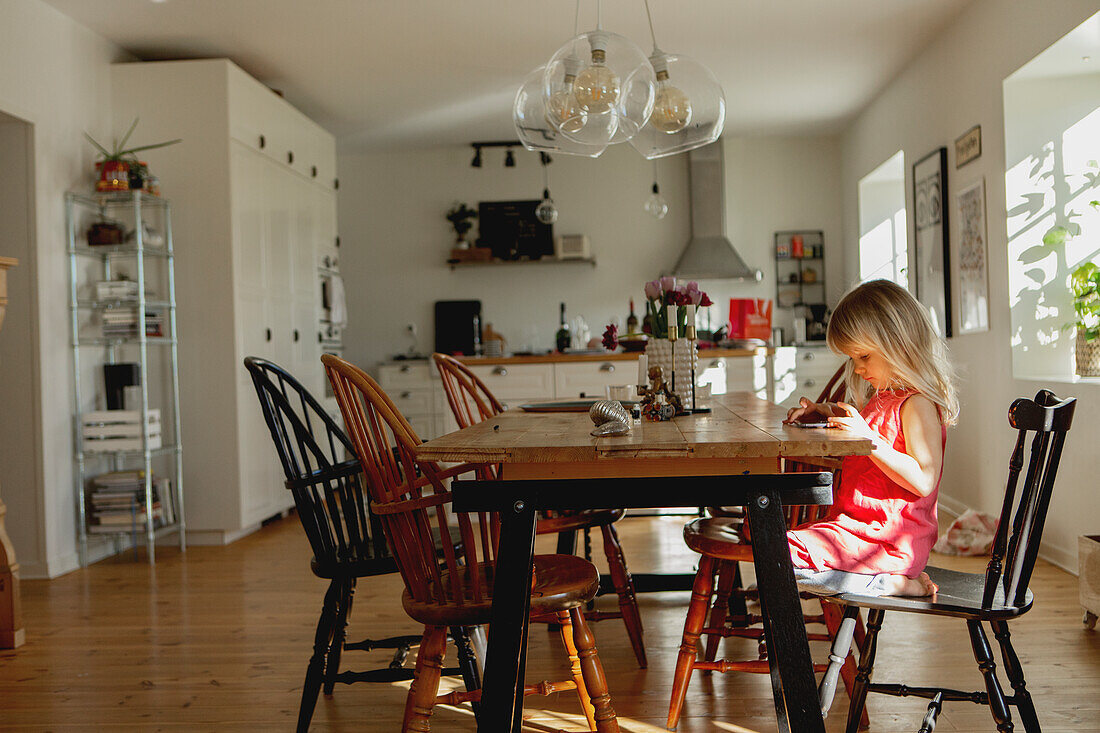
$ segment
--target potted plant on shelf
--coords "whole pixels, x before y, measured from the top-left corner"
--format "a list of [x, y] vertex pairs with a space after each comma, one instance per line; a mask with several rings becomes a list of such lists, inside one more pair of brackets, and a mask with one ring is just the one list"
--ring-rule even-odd
[[[1100, 377], [1100, 266], [1087, 259], [1070, 273], [1069, 284], [1074, 312], [1074, 321], [1063, 326], [1063, 330], [1075, 330], [1075, 372], [1078, 377]], [[1067, 240], [1075, 236], [1067, 226], [1055, 225], [1044, 234], [1042, 241], [1048, 247], [1062, 247]], [[1094, 200], [1088, 202], [1093, 209], [1100, 210], [1100, 201]], [[1077, 229], [1080, 236], [1080, 225], [1071, 225]], [[1091, 167], [1097, 167], [1092, 162]]]
[[132, 166], [142, 174], [142, 182], [147, 174], [147, 168], [143, 171], [136, 154], [141, 151], [159, 148], [181, 142], [181, 139], [127, 148], [126, 144], [137, 125], [139, 118], [135, 118], [121, 140], [114, 140], [110, 151], [85, 132], [85, 136], [99, 152], [100, 157], [96, 162], [98, 177], [95, 185], [96, 191], [104, 192], [115, 191], [131, 190], [130, 171]]
[[447, 221], [450, 221], [455, 232], [456, 238], [454, 248], [464, 250], [469, 248], [469, 244], [466, 240], [466, 235], [472, 226], [472, 219], [476, 219], [478, 215], [477, 211], [466, 206], [465, 203], [456, 203], [446, 214]]

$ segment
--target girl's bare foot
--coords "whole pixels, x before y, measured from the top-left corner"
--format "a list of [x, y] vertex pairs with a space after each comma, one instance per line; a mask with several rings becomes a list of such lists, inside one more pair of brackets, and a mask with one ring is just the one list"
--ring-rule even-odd
[[931, 580], [927, 573], [921, 572], [915, 579], [902, 575], [890, 575], [885, 584], [886, 595], [913, 597], [921, 597], [934, 595], [938, 588]]

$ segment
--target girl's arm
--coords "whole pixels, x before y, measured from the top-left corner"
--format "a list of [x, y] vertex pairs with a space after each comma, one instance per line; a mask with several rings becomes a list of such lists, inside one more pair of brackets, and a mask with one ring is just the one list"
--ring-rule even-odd
[[871, 459], [885, 474], [904, 488], [919, 497], [927, 496], [934, 490], [942, 467], [943, 453], [941, 426], [937, 409], [931, 401], [920, 395], [912, 395], [902, 406], [900, 414], [907, 452], [898, 451], [888, 444], [885, 438], [869, 426], [856, 409], [850, 405], [839, 402], [838, 406], [846, 412], [846, 416], [830, 418], [829, 422], [872, 441]]
[[787, 422], [797, 422], [805, 416], [826, 418], [834, 416], [846, 416], [847, 414], [834, 403], [825, 402], [821, 403], [815, 403], [804, 397], [800, 397], [800, 407], [792, 408], [788, 411]]

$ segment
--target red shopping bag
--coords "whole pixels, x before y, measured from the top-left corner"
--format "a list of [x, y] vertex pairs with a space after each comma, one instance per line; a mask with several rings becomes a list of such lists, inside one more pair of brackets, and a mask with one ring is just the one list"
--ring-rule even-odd
[[731, 338], [753, 338], [768, 341], [771, 337], [772, 309], [772, 301], [768, 299], [731, 298], [729, 315], [730, 327], [729, 334]]

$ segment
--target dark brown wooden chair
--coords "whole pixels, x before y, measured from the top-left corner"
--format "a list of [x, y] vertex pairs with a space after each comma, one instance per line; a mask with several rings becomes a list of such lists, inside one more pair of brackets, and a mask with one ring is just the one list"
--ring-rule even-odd
[[[412, 646], [418, 644], [421, 637], [412, 635], [347, 643], [346, 633], [358, 578], [397, 572], [397, 564], [386, 545], [379, 519], [370, 510], [360, 485], [360, 468], [352, 443], [314, 397], [295, 377], [273, 362], [251, 356], [243, 360], [254, 386], [299, 517], [313, 553], [310, 565], [315, 575], [329, 581], [314, 639], [314, 650], [307, 667], [296, 730], [307, 731], [320, 690], [331, 696], [336, 683], [373, 682], [391, 683], [413, 678], [413, 670], [403, 666]], [[388, 667], [360, 672], [339, 670], [343, 650], [367, 650], [395, 649], [392, 660]], [[466, 629], [454, 627], [451, 632], [459, 651], [460, 667], [444, 671], [448, 674], [461, 673], [468, 690], [481, 686], [476, 661], [471, 651]]]
[[[480, 690], [451, 693], [437, 697], [447, 626], [478, 626], [490, 622], [495, 559], [499, 535], [499, 517], [490, 513], [451, 513], [452, 494], [444, 483], [453, 476], [474, 471], [478, 467], [467, 463], [444, 470], [434, 463], [415, 461], [414, 450], [421, 440], [370, 375], [338, 357], [327, 354], [322, 357], [350, 437], [362, 465], [374, 512], [380, 519], [405, 584], [402, 605], [409, 616], [425, 626], [403, 720], [402, 731], [428, 731], [433, 705], [479, 700]], [[535, 555], [530, 604], [532, 615], [555, 615], [571, 665], [572, 680], [525, 686], [525, 695], [575, 689], [591, 730], [610, 732], [619, 730], [593, 637], [581, 609], [597, 593], [599, 577], [593, 564], [573, 555]], [[450, 526], [457, 525], [462, 541], [460, 548], [450, 541]], [[435, 551], [432, 526], [444, 544], [442, 558]]]
[[[634, 586], [614, 524], [625, 515], [625, 510], [589, 510], [574, 512], [546, 512], [538, 518], [536, 534], [554, 534], [583, 531], [587, 540], [588, 531], [595, 528], [600, 530], [614, 590], [618, 597], [619, 611], [585, 611], [586, 620], [595, 621], [607, 618], [622, 618], [639, 666], [645, 669], [647, 662], [643, 634], [643, 628]], [[504, 408], [483, 382], [469, 368], [453, 357], [440, 353], [433, 353], [432, 358], [441, 376], [448, 403], [460, 428], [465, 428], [502, 412]], [[480, 471], [480, 479], [498, 479], [499, 466], [486, 464]]]
[[[770, 672], [761, 614], [749, 613], [746, 601], [757, 597], [755, 590], [743, 588], [740, 562], [753, 563], [752, 545], [744, 529], [744, 520], [740, 513], [719, 507], [710, 509], [711, 516], [689, 522], [684, 529], [684, 538], [687, 545], [702, 556], [697, 571], [674, 676], [667, 726], [671, 730], [678, 725], [691, 676], [694, 670], [766, 674]], [[840, 608], [823, 598], [803, 593], [802, 598], [815, 598], [820, 602], [821, 614], [803, 614], [806, 624], [820, 624], [826, 626], [826, 633], [807, 632], [809, 641], [833, 641], [840, 628], [842, 619]], [[758, 640], [758, 657], [750, 660], [716, 660], [720, 640], [730, 637], [749, 638]], [[787, 525], [792, 528], [825, 518], [828, 506], [793, 505], [785, 508]], [[808, 457], [803, 461], [783, 459], [783, 472], [817, 472], [823, 470], [834, 470], [834, 486], [839, 478], [839, 463]], [[817, 397], [816, 402], [843, 400], [844, 395], [844, 366], [840, 366]], [[839, 671], [849, 691], [854, 688], [856, 671], [854, 662], [849, 657]], [[696, 649], [701, 635], [706, 637], [703, 658], [699, 659]], [[825, 672], [827, 663], [815, 664], [815, 672]], [[860, 623], [853, 632], [863, 639], [863, 629]], [[868, 727], [865, 715], [862, 727]]]
[[[855, 732], [869, 692], [900, 696], [916, 696], [931, 700], [919, 731], [931, 733], [944, 701], [967, 701], [988, 706], [999, 732], [1013, 730], [1010, 707], [1015, 705], [1027, 733], [1039, 733], [1040, 726], [1019, 659], [1011, 644], [1008, 622], [1029, 611], [1035, 598], [1027, 587], [1035, 564], [1066, 433], [1070, 430], [1076, 399], [1059, 399], [1050, 391], [1040, 390], [1034, 400], [1016, 399], [1007, 413], [1010, 426], [1019, 432], [1010, 458], [1007, 487], [986, 573], [969, 574], [928, 566], [925, 570], [939, 588], [935, 596], [922, 598], [874, 597], [845, 594], [830, 598], [845, 607], [843, 624], [833, 648], [833, 656], [845, 656], [852, 639], [849, 631], [860, 608], [869, 608], [866, 637], [860, 645], [859, 665], [849, 711], [847, 732]], [[966, 621], [975, 660], [985, 683], [985, 692], [966, 692], [940, 687], [921, 687], [871, 682], [881, 625], [887, 610], [960, 618]], [[1006, 696], [997, 677], [995, 659], [982, 624], [990, 625], [1001, 651], [1002, 662], [1014, 694]], [[836, 674], [835, 665], [830, 665], [820, 688], [822, 709], [828, 711]], [[1031, 436], [1030, 453], [1023, 485], [1017, 493], [1029, 432]]]

